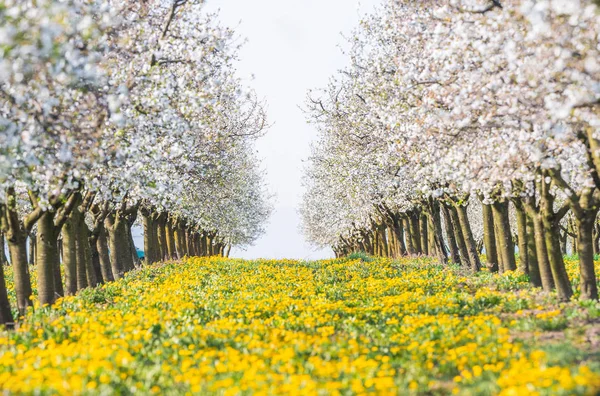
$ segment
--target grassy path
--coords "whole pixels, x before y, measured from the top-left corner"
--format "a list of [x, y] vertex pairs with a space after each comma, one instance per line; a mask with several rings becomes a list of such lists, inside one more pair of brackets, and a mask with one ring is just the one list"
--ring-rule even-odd
[[250, 261], [191, 258], [182, 263], [171, 263], [134, 272], [121, 281], [60, 300], [54, 308], [37, 307], [14, 333], [0, 333], [0, 390], [25, 394], [41, 388], [45, 393], [129, 394], [134, 392], [164, 394], [205, 393], [241, 394], [275, 393], [328, 394], [387, 393], [444, 394], [525, 394], [535, 390], [542, 394], [594, 394], [600, 390], [600, 304], [574, 302], [559, 306], [551, 297], [532, 290], [519, 274], [462, 276], [458, 268], [443, 268], [422, 260], [337, 260], [309, 263], [289, 261]]

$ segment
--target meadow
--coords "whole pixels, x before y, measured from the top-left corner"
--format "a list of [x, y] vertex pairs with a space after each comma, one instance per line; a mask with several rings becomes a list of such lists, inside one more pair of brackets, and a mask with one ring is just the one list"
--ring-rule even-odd
[[[218, 257], [192, 258], [147, 267], [128, 273], [123, 279], [61, 299], [53, 307], [35, 305], [13, 331], [0, 332], [0, 387], [6, 394], [213, 394], [234, 395], [257, 394], [406, 394], [595, 395], [600, 391], [600, 303], [588, 301], [557, 302], [555, 296], [531, 287], [525, 276], [513, 271], [502, 275], [485, 272], [467, 276], [459, 266], [440, 266], [431, 259], [375, 259], [357, 254], [349, 258], [314, 262], [279, 260], [244, 261]], [[566, 260], [570, 272], [577, 272], [577, 261]], [[13, 293], [10, 271], [7, 275], [9, 294]]]

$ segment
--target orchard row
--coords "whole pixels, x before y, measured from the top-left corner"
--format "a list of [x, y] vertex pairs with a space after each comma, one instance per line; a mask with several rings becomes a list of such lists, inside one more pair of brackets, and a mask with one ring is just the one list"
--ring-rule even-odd
[[[266, 128], [263, 106], [236, 75], [234, 67], [239, 45], [235, 32], [218, 24], [214, 16], [204, 11], [201, 0], [101, 1], [92, 0], [36, 1], [0, 0], [0, 219], [2, 239], [0, 258], [4, 258], [4, 238], [8, 246], [19, 314], [23, 314], [32, 303], [32, 290], [28, 262], [34, 263], [37, 274], [37, 298], [41, 304], [53, 304], [57, 298], [112, 279], [119, 279], [139, 261], [132, 240], [131, 227], [143, 222], [146, 263], [191, 255], [225, 254], [233, 245], [247, 245], [262, 233], [262, 224], [271, 211], [253, 144]], [[13, 323], [4, 278], [0, 276], [0, 323]]]
[[[533, 284], [549, 291], [556, 289], [561, 300], [570, 300], [577, 282], [583, 299], [599, 299], [593, 259], [598, 250], [597, 217], [600, 201], [600, 10], [593, 1], [531, 0], [434, 0], [424, 2], [388, 1], [373, 14], [365, 18], [349, 40], [349, 65], [332, 78], [326, 88], [309, 93], [305, 113], [321, 132], [304, 179], [307, 186], [302, 212], [305, 232], [315, 244], [332, 247], [340, 257], [360, 250], [384, 256], [428, 254], [442, 262], [460, 263], [474, 272], [481, 270], [480, 253], [485, 252], [485, 264], [493, 271], [515, 270], [518, 262]], [[573, 239], [580, 266], [578, 282], [568, 276], [561, 247], [566, 238]]]

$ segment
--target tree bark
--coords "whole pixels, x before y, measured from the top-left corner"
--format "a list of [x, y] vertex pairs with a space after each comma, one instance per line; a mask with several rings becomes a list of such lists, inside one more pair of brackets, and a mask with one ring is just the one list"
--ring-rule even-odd
[[420, 240], [420, 244], [421, 250], [424, 255], [428, 255], [430, 254], [429, 249], [428, 239], [429, 235], [428, 236], [427, 220], [425, 215], [420, 213], [419, 218]]
[[6, 254], [5, 250], [6, 248], [4, 233], [1, 229], [0, 232], [0, 265], [8, 265], [9, 263]]
[[429, 234], [429, 239], [431, 242], [430, 254], [435, 254], [440, 264], [446, 264], [448, 259], [446, 249], [444, 245], [441, 221], [439, 202], [431, 200], [427, 204], [427, 215]]
[[444, 217], [444, 226], [449, 248], [450, 254], [450, 258], [453, 263], [460, 265], [461, 263], [459, 250], [454, 232], [452, 223], [452, 219], [448, 207], [445, 205], [441, 205], [442, 212]]
[[452, 221], [452, 225], [455, 237], [459, 250], [461, 258], [460, 264], [470, 268], [474, 267], [470, 260], [470, 257], [466, 242], [465, 241], [463, 232], [456, 207], [453, 205], [447, 207]]
[[494, 222], [491, 205], [485, 204], [482, 203], [483, 220], [484, 244], [486, 252], [487, 265], [488, 269], [492, 272], [498, 272], [499, 270], [497, 246], [496, 245], [496, 238], [494, 226]]
[[492, 204], [492, 210], [495, 226], [495, 231], [499, 243], [497, 247], [502, 264], [501, 272], [508, 271], [512, 271], [516, 270], [516, 264], [514, 250], [511, 233], [508, 209], [508, 202], [496, 202]]
[[534, 220], [531, 214], [527, 213], [526, 223], [527, 239], [527, 251], [529, 271], [529, 277], [530, 281], [534, 286], [538, 287], [542, 287], [542, 284], [540, 271], [537, 254], [534, 225]]
[[157, 237], [155, 232], [154, 217], [150, 211], [146, 209], [142, 209], [142, 217], [144, 232], [144, 252], [145, 260], [147, 264], [153, 264], [158, 261], [157, 246]]
[[32, 305], [31, 297], [32, 295], [32, 289], [29, 270], [27, 252], [27, 235], [22, 231], [11, 229], [7, 235], [11, 264], [13, 271], [13, 279], [17, 301], [17, 305], [18, 311], [21, 316], [25, 315], [27, 308]]
[[560, 245], [559, 231], [559, 223], [562, 216], [554, 212], [554, 198], [550, 192], [550, 184], [542, 181], [540, 208], [545, 231], [545, 236], [546, 248], [548, 252], [548, 258], [559, 300], [564, 301], [569, 301], [573, 294], [571, 284], [567, 274]]
[[54, 213], [47, 211], [42, 215], [38, 221], [36, 267], [37, 265], [37, 282], [38, 298], [41, 305], [47, 304], [51, 305], [55, 302], [57, 295], [56, 284], [61, 281], [55, 282], [56, 267], [58, 264], [58, 252], [57, 248], [58, 238], [58, 233], [54, 225]]
[[127, 228], [127, 222], [120, 208], [114, 213], [108, 216], [105, 222], [105, 227], [109, 235], [110, 259], [113, 276], [116, 280], [122, 278], [126, 272], [128, 268], [133, 267], [133, 264], [129, 264], [132, 258], [128, 239]]
[[529, 275], [530, 268], [529, 263], [528, 251], [527, 246], [528, 242], [527, 223], [527, 215], [521, 201], [518, 199], [512, 202], [516, 212], [517, 228], [518, 238], [519, 260], [519, 269], [525, 274]]
[[157, 232], [158, 244], [160, 253], [159, 260], [162, 261], [168, 260], [169, 255], [167, 243], [167, 238], [165, 230], [166, 218], [166, 214], [164, 213], [159, 214], [156, 222], [157, 224]]
[[70, 217], [63, 226], [62, 230], [63, 250], [63, 263], [65, 274], [66, 295], [70, 296], [75, 295], [78, 289], [77, 284], [77, 261], [76, 238], [76, 231], [75, 231], [72, 217]]
[[[6, 287], [4, 271], [4, 266], [3, 262], [0, 266], [0, 325], [3, 325], [9, 328], [13, 326], [14, 319], [12, 313], [10, 303], [8, 297], [7, 287]], [[2, 248], [4, 251], [4, 246], [2, 243]]]
[[455, 204], [456, 208], [460, 225], [465, 243], [470, 264], [470, 267], [473, 272], [477, 272], [481, 269], [481, 265], [480, 260], [478, 254], [477, 247], [473, 236], [468, 217], [467, 212], [466, 206], [459, 204]]
[[417, 256], [423, 254], [421, 243], [421, 233], [419, 225], [419, 215], [413, 210], [409, 215], [411, 233], [412, 243]]
[[411, 224], [410, 220], [408, 216], [404, 216], [402, 219], [402, 222], [404, 226], [404, 231], [405, 238], [406, 248], [408, 255], [412, 256], [416, 256], [417, 255], [417, 251], [413, 243], [414, 239], [412, 235]]
[[108, 246], [108, 241], [106, 235], [106, 231], [103, 224], [99, 230], [97, 241], [96, 240], [96, 245], [98, 250], [100, 267], [102, 274], [102, 276], [105, 282], [114, 281], [114, 277], [112, 271]]
[[594, 263], [593, 232], [597, 212], [594, 210], [590, 211], [586, 211], [585, 216], [577, 217], [576, 221], [578, 232], [578, 249], [580, 273], [580, 284], [581, 298], [585, 300], [598, 300], [598, 291]]

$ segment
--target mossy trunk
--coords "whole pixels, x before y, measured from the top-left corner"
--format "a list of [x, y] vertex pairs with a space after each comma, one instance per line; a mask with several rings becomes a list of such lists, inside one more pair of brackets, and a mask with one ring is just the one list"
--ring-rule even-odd
[[508, 271], [514, 271], [516, 268], [516, 264], [514, 248], [512, 240], [508, 208], [508, 202], [495, 202], [492, 206], [492, 211], [495, 227], [495, 231], [497, 238], [497, 246], [498, 254], [501, 259], [501, 272]]

